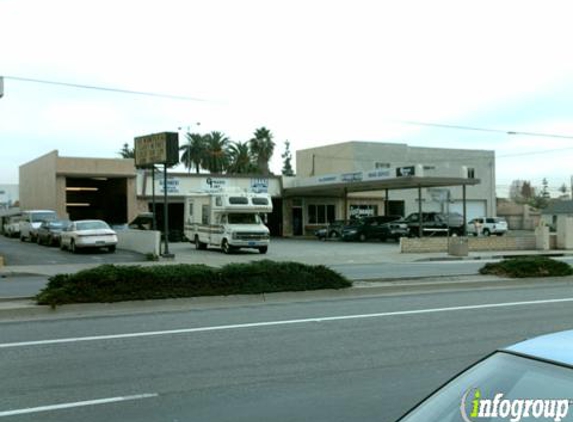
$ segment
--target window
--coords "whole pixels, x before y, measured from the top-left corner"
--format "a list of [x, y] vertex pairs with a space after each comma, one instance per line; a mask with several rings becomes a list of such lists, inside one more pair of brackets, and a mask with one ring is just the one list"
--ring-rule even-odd
[[252, 200], [253, 205], [268, 205], [268, 199], [266, 198], [253, 197]]
[[335, 220], [335, 206], [330, 204], [322, 204], [316, 205], [310, 204], [312, 205], [308, 205], [308, 224], [326, 224]]
[[222, 206], [222, 198], [219, 196], [218, 196], [215, 198], [216, 206]]
[[246, 197], [229, 197], [229, 203], [232, 205], [244, 205], [248, 204], [248, 198]]
[[375, 169], [380, 169], [389, 168], [391, 167], [390, 163], [378, 162], [376, 162], [375, 165]]
[[476, 178], [475, 177], [475, 169], [473, 168], [467, 168], [467, 178], [472, 179]]
[[188, 215], [189, 217], [193, 217], [193, 213], [194, 205], [192, 201], [191, 200], [188, 204]]

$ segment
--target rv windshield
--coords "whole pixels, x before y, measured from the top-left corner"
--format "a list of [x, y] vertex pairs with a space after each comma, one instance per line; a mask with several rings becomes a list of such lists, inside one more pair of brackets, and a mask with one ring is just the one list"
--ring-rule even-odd
[[228, 222], [231, 224], [260, 224], [260, 219], [258, 215], [253, 213], [234, 213], [228, 215]]

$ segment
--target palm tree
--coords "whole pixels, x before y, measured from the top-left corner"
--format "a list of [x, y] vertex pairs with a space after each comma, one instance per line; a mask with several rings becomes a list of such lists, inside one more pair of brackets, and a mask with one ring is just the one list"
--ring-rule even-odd
[[261, 174], [266, 175], [270, 174], [269, 166], [269, 162], [273, 154], [275, 145], [272, 133], [268, 129], [263, 126], [263, 127], [256, 129], [254, 133], [254, 137], [250, 141], [250, 145], [251, 153], [256, 159], [258, 170]]
[[181, 157], [181, 162], [183, 163], [190, 173], [192, 167], [194, 167], [198, 175], [201, 167], [205, 159], [206, 153], [206, 140], [204, 136], [198, 133], [186, 133], [187, 144], [180, 147], [180, 150], [184, 151]]
[[227, 151], [228, 146], [230, 141], [222, 132], [214, 131], [204, 136], [206, 151], [204, 160], [202, 165], [212, 173], [221, 173], [227, 169], [229, 161], [229, 157]]
[[129, 143], [124, 143], [123, 147], [122, 148], [118, 153], [121, 157], [125, 159], [128, 158], [135, 158], [135, 152], [134, 148], [130, 148], [128, 144]]
[[235, 142], [230, 144], [228, 148], [228, 152], [230, 163], [229, 162], [228, 172], [236, 174], [244, 174], [254, 172], [255, 168], [250, 154], [249, 146], [247, 142]]

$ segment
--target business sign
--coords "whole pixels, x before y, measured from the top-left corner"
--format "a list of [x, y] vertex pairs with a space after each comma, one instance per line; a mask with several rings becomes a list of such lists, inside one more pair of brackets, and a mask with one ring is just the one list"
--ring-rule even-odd
[[363, 180], [363, 172], [357, 172], [353, 173], [341, 174], [341, 181], [350, 183], [354, 182], [358, 182]]
[[227, 180], [225, 179], [209, 177], [205, 179], [205, 188], [210, 191], [222, 191], [227, 185]]
[[265, 178], [253, 178], [250, 183], [251, 187], [251, 191], [255, 193], [268, 193], [269, 185], [269, 179]]
[[396, 175], [397, 177], [401, 177], [414, 176], [415, 174], [415, 166], [407, 166], [405, 167], [400, 167], [396, 168]]
[[[180, 193], [180, 179], [173, 177], [169, 177], [168, 175], [168, 178], [166, 182], [167, 188], [167, 193], [170, 194], [176, 194]], [[165, 193], [164, 185], [164, 181], [156, 181], [159, 185], [159, 190], [161, 193]]]
[[165, 132], [137, 137], [134, 139], [135, 151], [135, 163], [136, 167], [142, 167], [157, 164], [164, 164], [171, 166], [179, 163], [179, 152], [178, 133], [172, 132]]

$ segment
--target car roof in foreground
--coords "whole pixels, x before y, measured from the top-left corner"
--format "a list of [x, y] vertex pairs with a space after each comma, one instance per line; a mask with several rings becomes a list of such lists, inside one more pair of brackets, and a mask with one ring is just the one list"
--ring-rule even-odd
[[544, 335], [520, 342], [502, 350], [529, 356], [535, 358], [550, 361], [569, 366], [573, 366], [573, 330], [569, 330], [560, 332]]

